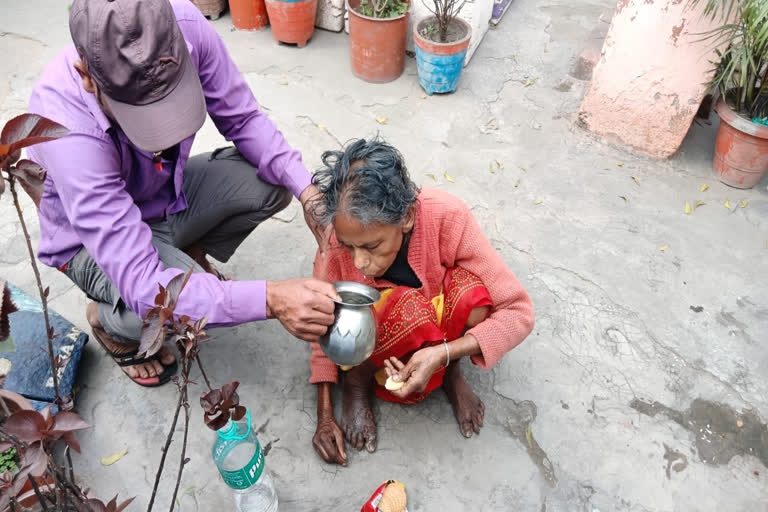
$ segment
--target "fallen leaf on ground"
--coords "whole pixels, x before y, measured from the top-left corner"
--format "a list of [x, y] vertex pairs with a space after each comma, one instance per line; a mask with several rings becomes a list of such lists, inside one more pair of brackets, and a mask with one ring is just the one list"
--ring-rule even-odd
[[388, 122], [388, 118], [384, 117], [380, 117], [382, 118], [376, 118], [377, 123], [381, 124], [382, 125], [386, 125]]
[[126, 450], [101, 459], [101, 464], [105, 466], [109, 466], [114, 464], [125, 456], [129, 452]]
[[520, 179], [519, 179], [515, 182], [514, 187], [516, 188], [518, 187], [520, 183]]
[[622, 196], [620, 195], [619, 197], [624, 200], [625, 204], [628, 204], [629, 202], [628, 198], [624, 196]]
[[445, 147], [450, 147], [448, 143], [444, 141], [441, 141], [441, 144]]
[[454, 183], [455, 183], [455, 180], [449, 175], [447, 171], [445, 171], [444, 174], [445, 179], [449, 182]]
[[533, 448], [533, 442], [532, 429], [529, 425], [527, 428], [526, 426], [525, 434], [526, 440], [529, 446], [529, 448]]
[[495, 160], [495, 161], [500, 171], [501, 170], [504, 168], [504, 167], [503, 163], [498, 159]]
[[489, 165], [489, 171], [491, 174], [495, 174], [496, 170], [493, 165], [492, 163], [490, 164]]
[[631, 176], [631, 177], [635, 183], [639, 186], [640, 184], [640, 180], [635, 176]]
[[694, 210], [701, 206], [705, 205], [707, 204], [703, 201], [699, 200], [696, 200], [693, 206]]
[[622, 162], [618, 162], [617, 161], [616, 166], [621, 167], [623, 167], [624, 164]]
[[685, 211], [684, 209], [685, 214], [689, 215], [691, 214], [693, 210], [689, 202], [687, 200], [685, 203]]
[[426, 99], [427, 97], [427, 95], [425, 94], [421, 94], [420, 99]]
[[659, 250], [662, 252], [664, 252], [668, 250], [669, 249], [669, 245], [666, 245], [662, 246]]
[[427, 173], [426, 176], [430, 177], [433, 181], [437, 182], [438, 181], [435, 175], [431, 173]]
[[282, 86], [288, 85], [288, 82], [287, 81], [284, 81], [280, 82], [280, 85], [284, 85]]
[[724, 205], [726, 208], [730, 209], [731, 205], [730, 204], [729, 199], [726, 199]]
[[709, 185], [705, 184], [704, 184], [700, 187], [700, 191], [703, 192], [704, 192], [709, 189]]
[[745, 199], [740, 202], [740, 206], [741, 208], [745, 208], [749, 202]]
[[523, 165], [518, 165], [518, 166], [523, 172], [527, 172], [527, 171], [526, 167], [522, 166]]
[[540, 205], [539, 204], [543, 203], [543, 200], [538, 199], [534, 201], [535, 206], [536, 205]]
[[317, 125], [318, 129], [322, 130], [326, 130], [325, 129], [324, 125], [320, 124]]
[[538, 79], [540, 78], [536, 77], [532, 79], [527, 79], [524, 84], [524, 87], [528, 87], [534, 84], [538, 81]]

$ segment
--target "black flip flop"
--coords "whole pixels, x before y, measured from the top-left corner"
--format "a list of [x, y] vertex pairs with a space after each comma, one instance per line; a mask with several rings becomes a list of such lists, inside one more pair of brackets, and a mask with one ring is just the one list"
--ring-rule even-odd
[[[149, 362], [159, 361], [159, 356], [155, 355], [144, 358], [136, 357], [138, 352], [138, 343], [135, 350], [129, 351], [125, 353], [116, 353], [108, 349], [100, 335], [107, 335], [102, 329], [92, 328], [92, 334], [97, 341], [118, 366], [123, 367], [133, 366]], [[139, 377], [131, 377], [126, 373], [127, 377], [137, 384], [146, 387], [157, 387], [167, 383], [176, 372], [178, 368], [178, 364], [175, 360], [172, 364], [166, 365], [160, 362], [163, 368], [162, 374], [152, 377], [145, 378]]]

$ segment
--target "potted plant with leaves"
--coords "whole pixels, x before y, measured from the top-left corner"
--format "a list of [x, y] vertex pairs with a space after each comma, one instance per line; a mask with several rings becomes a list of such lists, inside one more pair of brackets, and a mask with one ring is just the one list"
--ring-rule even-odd
[[694, 0], [694, 4], [705, 1], [704, 14], [715, 20], [722, 21], [722, 25], [707, 33], [704, 40], [716, 45], [719, 60], [710, 83], [710, 91], [719, 91], [720, 97], [715, 107], [721, 119], [716, 145], [713, 165], [714, 173], [725, 184], [739, 188], [750, 188], [759, 182], [768, 169], [768, 4], [765, 0]]
[[265, 0], [267, 13], [274, 37], [277, 42], [295, 44], [299, 47], [304, 47], [313, 35], [317, 10], [318, 0]]
[[[17, 186], [21, 186], [38, 206], [40, 202], [46, 173], [39, 165], [29, 160], [20, 160], [22, 149], [37, 144], [52, 141], [68, 134], [66, 128], [50, 120], [34, 114], [23, 114], [9, 121], [0, 132], [0, 195], [4, 192], [7, 181], [25, 239], [40, 298], [46, 329], [51, 377], [55, 399], [55, 412], [51, 405], [40, 411], [34, 410], [29, 402], [20, 395], [4, 390], [0, 394], [0, 511], [5, 512], [36, 507], [40, 510], [111, 512], [119, 512], [127, 507], [134, 499], [118, 504], [116, 497], [106, 504], [88, 494], [75, 479], [70, 449], [80, 453], [80, 446], [75, 433], [90, 427], [81, 417], [69, 410], [73, 405], [71, 397], [61, 397], [59, 390], [58, 373], [65, 363], [64, 359], [53, 350], [54, 331], [49, 319], [47, 301], [49, 289], [43, 287], [30, 238], [22, 212]], [[17, 311], [5, 282], [0, 282], [0, 341], [4, 341], [10, 334], [9, 315]], [[0, 382], [4, 383], [5, 377], [10, 368], [5, 364]], [[64, 445], [64, 451], [58, 459], [56, 447]]]
[[363, 80], [374, 83], [386, 83], [394, 80], [402, 74], [404, 69], [409, 10], [410, 4], [408, 0], [347, 0], [347, 8], [349, 15], [349, 26], [351, 61], [352, 73]]
[[431, 14], [414, 25], [414, 38], [419, 82], [427, 94], [454, 92], [457, 88], [471, 36], [471, 27], [466, 21], [457, 17], [466, 0], [432, 0], [432, 5], [423, 0], [425, 6]]

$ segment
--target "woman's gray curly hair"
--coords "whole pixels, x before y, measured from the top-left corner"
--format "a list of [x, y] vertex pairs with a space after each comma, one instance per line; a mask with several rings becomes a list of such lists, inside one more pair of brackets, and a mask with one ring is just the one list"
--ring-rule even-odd
[[369, 140], [361, 139], [352, 141], [341, 151], [327, 151], [321, 156], [324, 166], [314, 174], [313, 181], [321, 193], [312, 208], [312, 212], [318, 222], [323, 225], [330, 225], [339, 213], [357, 220], [364, 226], [375, 224], [386, 224], [397, 225], [401, 223], [416, 200], [419, 189], [411, 180], [400, 152], [391, 145], [377, 137]]

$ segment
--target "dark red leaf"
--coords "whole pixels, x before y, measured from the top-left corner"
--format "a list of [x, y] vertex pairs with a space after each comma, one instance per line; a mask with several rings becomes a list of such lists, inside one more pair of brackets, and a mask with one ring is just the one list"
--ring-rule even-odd
[[142, 328], [141, 339], [139, 350], [139, 355], [151, 356], [155, 354], [162, 348], [167, 330], [167, 327], [161, 323], [159, 313], [151, 316], [149, 315]]
[[30, 160], [25, 160], [18, 161], [18, 164], [10, 170], [10, 174], [18, 178], [24, 190], [38, 207], [44, 190], [46, 173], [38, 164]]
[[67, 432], [60, 437], [61, 441], [67, 445], [73, 450], [78, 453], [81, 453], [81, 450], [79, 442], [74, 432]]
[[200, 319], [195, 323], [194, 327], [196, 331], [202, 331], [205, 327], [206, 326], [208, 321], [206, 317], [204, 317]]
[[11, 293], [5, 281], [0, 280], [0, 341], [5, 341], [10, 335], [10, 327], [8, 315], [17, 311], [18, 309], [11, 299]]
[[31, 443], [41, 440], [46, 430], [46, 423], [43, 415], [36, 411], [32, 410], [21, 410], [14, 413], [8, 418], [3, 426], [6, 431], [17, 438], [22, 442]]
[[121, 512], [126, 508], [134, 501], [135, 497], [133, 497], [119, 504], [115, 510], [115, 512]]
[[65, 433], [90, 428], [90, 425], [83, 420], [80, 416], [74, 413], [61, 411], [53, 417], [53, 424], [51, 429], [51, 433]]
[[162, 285], [158, 285], [159, 289], [159, 291], [155, 298], [154, 302], [156, 306], [160, 307], [164, 307], [165, 306], [166, 296], [167, 293], [165, 289]]
[[200, 400], [201, 406], [206, 413], [210, 414], [214, 413], [217, 409], [222, 397], [220, 389], [215, 389], [209, 392], [201, 394]]
[[180, 274], [174, 277], [168, 284], [166, 288], [168, 292], [170, 300], [169, 306], [173, 309], [175, 309], [179, 296], [186, 285], [194, 269], [194, 266], [184, 274]]
[[106, 508], [104, 504], [101, 500], [95, 499], [89, 499], [85, 501], [91, 512], [106, 512]]
[[5, 169], [15, 163], [20, 159], [21, 155], [21, 150], [17, 150], [13, 152], [10, 152], [12, 146], [0, 144], [0, 169]]
[[113, 499], [108, 502], [106, 506], [106, 512], [114, 512], [117, 506], [117, 494]]
[[217, 416], [212, 418], [207, 414], [204, 415], [204, 420], [207, 426], [211, 429], [216, 431], [222, 428], [226, 425], [229, 420], [230, 416], [228, 412], [223, 412]]
[[69, 131], [61, 125], [39, 115], [26, 113], [16, 117], [9, 121], [4, 127], [0, 136], [0, 143], [10, 145], [10, 151], [15, 151], [32, 145], [57, 139], [66, 136]]
[[46, 470], [48, 462], [48, 456], [43, 447], [42, 442], [38, 441], [28, 446], [24, 454], [24, 462], [30, 466], [30, 474], [34, 477], [42, 476]]
[[243, 406], [238, 405], [234, 409], [233, 413], [232, 414], [232, 418], [234, 421], [238, 421], [242, 419], [246, 415], [247, 411], [247, 409]]
[[183, 315], [179, 317], [178, 322], [182, 324], [188, 324], [190, 320], [190, 317], [187, 315]]
[[233, 381], [222, 386], [222, 393], [223, 397], [228, 398], [232, 397], [233, 393], [235, 393], [239, 385], [239, 381]]
[[13, 447], [13, 445], [11, 442], [5, 441], [0, 441], [0, 453], [4, 452], [9, 449]]
[[0, 174], [0, 195], [1, 197], [5, 190], [5, 179], [1, 172]]

